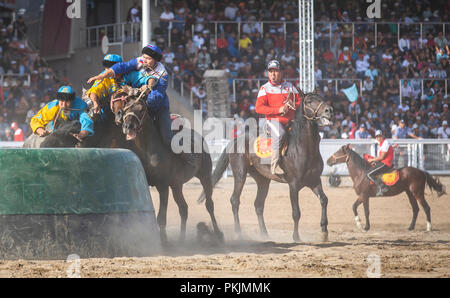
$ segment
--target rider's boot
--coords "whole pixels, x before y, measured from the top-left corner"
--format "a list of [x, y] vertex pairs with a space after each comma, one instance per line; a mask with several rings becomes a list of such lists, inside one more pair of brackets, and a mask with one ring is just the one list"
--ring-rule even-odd
[[281, 168], [278, 163], [279, 163], [279, 154], [277, 154], [274, 152], [272, 156], [271, 167], [271, 173], [274, 175], [280, 175], [284, 174], [284, 172]]
[[379, 177], [378, 177], [374, 179], [374, 181], [377, 186], [377, 191], [376, 195], [377, 197], [382, 196], [389, 190], [388, 188], [382, 181]]

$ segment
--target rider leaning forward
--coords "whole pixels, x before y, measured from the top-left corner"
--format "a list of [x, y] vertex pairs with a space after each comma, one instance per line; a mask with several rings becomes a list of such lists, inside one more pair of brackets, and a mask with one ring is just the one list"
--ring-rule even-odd
[[31, 120], [30, 125], [33, 132], [40, 137], [44, 137], [51, 133], [56, 128], [63, 123], [75, 120], [79, 120], [81, 124], [81, 131], [77, 134], [73, 135], [80, 141], [87, 136], [94, 134], [94, 125], [92, 120], [85, 111], [87, 108], [87, 104], [80, 98], [75, 96], [75, 93], [71, 86], [63, 86], [57, 91], [56, 99], [46, 104]]
[[[107, 78], [111, 78], [119, 75], [123, 75], [123, 84], [127, 84], [134, 88], [141, 88], [142, 91], [146, 90], [150, 90], [146, 101], [149, 112], [155, 119], [158, 124], [163, 143], [170, 148], [173, 135], [173, 131], [171, 129], [171, 125], [169, 99], [166, 92], [168, 85], [168, 74], [164, 66], [160, 61], [162, 60], [162, 52], [156, 45], [148, 45], [142, 49], [142, 56], [131, 60], [127, 62], [123, 62], [117, 63], [97, 76], [89, 79], [88, 83], [98, 80], [101, 81]], [[181, 158], [192, 165], [192, 157], [189, 153], [182, 152], [180, 155]]]
[[[281, 68], [279, 61], [273, 60], [268, 63], [267, 69], [269, 78], [267, 83], [260, 88], [255, 107], [257, 113], [266, 115], [266, 127], [270, 132], [272, 140], [272, 151], [271, 170], [272, 174], [284, 174], [278, 164], [280, 153], [280, 143], [286, 132], [286, 125], [295, 118], [294, 104], [295, 102], [295, 110], [300, 106], [301, 99], [297, 89], [290, 83], [283, 80]], [[293, 99], [289, 97], [293, 95]], [[288, 102], [292, 100], [292, 104]]]
[[[103, 98], [107, 98], [113, 94], [113, 93], [119, 89], [119, 82], [120, 76], [116, 77], [112, 77], [106, 78], [102, 80], [96, 80], [91, 88], [87, 92], [87, 96], [91, 99], [93, 104], [92, 109], [94, 113], [99, 114], [101, 113], [101, 107], [100, 100]], [[103, 64], [105, 70], [102, 74], [112, 67], [114, 64], [122, 62], [122, 57], [118, 55], [113, 54], [109, 54], [104, 57]]]

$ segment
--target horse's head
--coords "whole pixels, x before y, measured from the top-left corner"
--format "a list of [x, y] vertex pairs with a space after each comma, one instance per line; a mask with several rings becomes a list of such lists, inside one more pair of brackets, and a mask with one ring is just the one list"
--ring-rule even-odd
[[349, 152], [349, 150], [352, 150], [349, 144], [343, 146], [332, 155], [327, 161], [327, 165], [329, 166], [333, 166], [337, 164], [349, 162], [348, 161], [350, 157]]
[[126, 141], [131, 141], [135, 140], [139, 132], [143, 129], [144, 122], [147, 116], [148, 118], [147, 106], [146, 102], [142, 98], [142, 96], [140, 96], [134, 99], [133, 99], [124, 107], [123, 112], [123, 117], [122, 130], [126, 137]]
[[126, 105], [129, 101], [130, 95], [130, 91], [131, 89], [127, 86], [125, 86], [112, 94], [111, 99], [111, 110], [115, 116], [115, 122], [118, 126], [122, 124], [124, 112], [123, 111]]
[[307, 119], [313, 121], [317, 121], [319, 124], [324, 126], [332, 124], [332, 120], [334, 113], [333, 108], [325, 102], [321, 96], [317, 94], [313, 93], [309, 93], [303, 97], [303, 116]]

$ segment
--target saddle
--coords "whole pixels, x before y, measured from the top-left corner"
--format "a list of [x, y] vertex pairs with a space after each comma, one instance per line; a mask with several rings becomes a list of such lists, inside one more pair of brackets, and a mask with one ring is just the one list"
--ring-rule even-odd
[[382, 174], [381, 177], [381, 179], [385, 185], [390, 186], [394, 186], [399, 180], [399, 171], [396, 169], [395, 169], [391, 171], [392, 172]]
[[[395, 169], [392, 169], [392, 170], [386, 173], [376, 175], [376, 177], [377, 177], [381, 178], [382, 182], [387, 186], [394, 186], [399, 180], [399, 170]], [[369, 157], [373, 157], [367, 154], [364, 154], [364, 158], [366, 161]], [[370, 184], [373, 184], [372, 180], [371, 182], [370, 180]]]
[[[260, 158], [269, 158], [271, 157], [273, 153], [272, 146], [272, 140], [269, 136], [269, 138], [265, 138], [261, 136], [258, 136], [256, 140], [254, 142], [254, 151], [256, 155]], [[286, 133], [281, 140], [280, 145], [281, 143], [281, 156], [285, 156], [287, 152], [289, 141], [288, 135], [291, 129], [291, 124], [290, 122], [286, 128], [287, 132]]]

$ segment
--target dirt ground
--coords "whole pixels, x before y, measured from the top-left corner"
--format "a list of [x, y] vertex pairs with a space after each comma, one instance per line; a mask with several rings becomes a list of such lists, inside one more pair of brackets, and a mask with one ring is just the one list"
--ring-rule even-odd
[[[209, 223], [209, 217], [204, 206], [196, 203], [201, 187], [198, 180], [193, 180], [185, 186], [184, 193], [189, 206], [188, 233], [185, 243], [178, 243], [180, 216], [171, 196], [169, 201], [168, 222], [168, 232], [170, 247], [157, 256], [142, 258], [82, 259], [79, 264], [81, 277], [200, 277], [242, 277], [246, 278], [283, 277], [366, 277], [378, 273], [383, 277], [450, 277], [450, 194], [438, 198], [427, 189], [426, 197], [431, 209], [433, 231], [426, 232], [425, 214], [420, 210], [415, 231], [407, 231], [413, 214], [406, 194], [388, 198], [372, 198], [370, 202], [371, 231], [363, 232], [356, 227], [351, 207], [356, 197], [347, 180], [338, 188], [330, 188], [324, 181], [324, 190], [328, 197], [329, 242], [320, 243], [320, 203], [309, 189], [303, 189], [300, 193], [300, 206], [302, 214], [300, 221], [300, 243], [294, 243], [292, 239], [293, 224], [287, 185], [272, 182], [266, 203], [264, 215], [270, 239], [266, 240], [259, 239], [259, 229], [253, 204], [256, 193], [256, 185], [252, 178], [248, 179], [241, 198], [240, 217], [243, 236], [240, 240], [235, 236], [232, 211], [229, 200], [233, 186], [232, 178], [222, 179], [213, 195], [217, 220], [225, 236], [225, 244], [217, 246], [209, 246], [196, 241], [196, 224], [201, 221]], [[0, 261], [0, 277], [65, 277], [69, 264], [64, 261]], [[160, 203], [156, 190], [151, 189], [154, 204], [157, 211]], [[439, 178], [450, 192], [450, 178]], [[364, 224], [364, 214], [362, 204], [358, 211]]]

